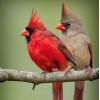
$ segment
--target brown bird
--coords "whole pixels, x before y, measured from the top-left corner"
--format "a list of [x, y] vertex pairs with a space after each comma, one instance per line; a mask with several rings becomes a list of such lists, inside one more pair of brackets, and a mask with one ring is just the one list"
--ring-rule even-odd
[[[92, 68], [92, 49], [91, 44], [87, 35], [86, 34], [86, 30], [85, 32], [84, 27], [81, 20], [78, 15], [77, 15], [73, 12], [67, 7], [64, 6], [64, 2], [62, 5], [62, 14], [60, 23], [56, 26], [56, 30], [57, 29], [61, 30], [61, 38], [60, 38], [62, 41], [66, 46], [72, 54], [76, 62], [76, 65], [78, 66], [74, 66], [75, 70], [80, 70], [88, 68]], [[84, 83], [86, 82], [82, 81], [77, 81], [79, 82], [75, 82], [74, 98], [74, 100], [83, 100], [84, 87]]]

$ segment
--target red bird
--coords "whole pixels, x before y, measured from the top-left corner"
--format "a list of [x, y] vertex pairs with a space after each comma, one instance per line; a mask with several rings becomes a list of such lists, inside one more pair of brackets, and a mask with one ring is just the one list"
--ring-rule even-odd
[[[71, 64], [75, 66], [76, 65], [73, 57], [71, 53], [70, 52], [60, 40], [59, 38], [46, 28], [44, 24], [42, 22], [37, 15], [35, 11], [33, 11], [28, 25], [21, 33], [21, 35], [26, 37], [27, 43], [28, 52], [32, 60], [32, 61], [36, 63], [38, 67], [44, 71], [51, 72], [53, 72], [53, 70], [57, 69], [57, 70], [62, 72], [67, 71], [70, 67]], [[53, 100], [63, 100], [63, 88], [62, 83], [58, 82], [60, 83], [52, 83], [53, 95]]]
[[[80, 70], [92, 67], [92, 49], [91, 44], [89, 40], [88, 36], [87, 36], [82, 23], [80, 18], [67, 7], [64, 6], [64, 4], [63, 2], [62, 9], [62, 14], [61, 21], [57, 26], [56, 28], [60, 30], [61, 30], [62, 34], [61, 35], [61, 39], [62, 41], [69, 50], [73, 55], [74, 59], [75, 57], [76, 65], [78, 66], [75, 66], [75, 70]], [[78, 81], [80, 82], [75, 82], [74, 100], [83, 100], [84, 86], [84, 81]]]

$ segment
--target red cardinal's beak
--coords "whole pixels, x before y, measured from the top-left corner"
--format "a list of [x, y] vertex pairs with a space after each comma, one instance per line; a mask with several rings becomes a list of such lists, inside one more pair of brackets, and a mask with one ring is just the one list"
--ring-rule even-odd
[[22, 36], [29, 36], [29, 34], [27, 30], [25, 29], [21, 31], [20, 34]]
[[65, 29], [64, 25], [60, 23], [56, 26], [56, 29], [64, 31]]

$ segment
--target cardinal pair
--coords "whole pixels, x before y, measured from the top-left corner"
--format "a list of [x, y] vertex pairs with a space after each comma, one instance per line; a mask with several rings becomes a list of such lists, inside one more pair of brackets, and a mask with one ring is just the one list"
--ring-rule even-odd
[[[25, 36], [27, 43], [28, 52], [33, 62], [37, 64], [38, 67], [44, 71], [51, 72], [53, 72], [53, 69], [57, 69], [58, 71], [65, 72], [72, 68], [76, 69], [74, 70], [80, 70], [88, 68], [86, 67], [91, 67], [92, 69], [92, 51], [90, 42], [88, 36], [87, 36], [80, 18], [67, 7], [64, 6], [64, 2], [62, 5], [62, 14], [60, 23], [56, 28], [60, 30], [61, 30], [62, 34], [60, 39], [53, 33], [45, 27], [45, 26], [42, 22], [37, 15], [35, 11], [33, 11], [28, 25], [27, 26], [21, 33], [22, 36]], [[58, 82], [60, 83], [52, 83], [52, 86], [53, 100], [63, 100], [63, 87], [62, 83]], [[74, 100], [83, 100], [84, 85], [84, 81], [78, 81], [80, 82], [75, 82], [75, 89], [74, 96]]]

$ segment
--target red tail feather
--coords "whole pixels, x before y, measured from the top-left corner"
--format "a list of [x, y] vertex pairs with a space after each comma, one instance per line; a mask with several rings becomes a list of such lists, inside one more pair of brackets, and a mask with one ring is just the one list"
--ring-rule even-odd
[[52, 83], [52, 90], [53, 96], [53, 100], [63, 100], [63, 84], [61, 83]]

